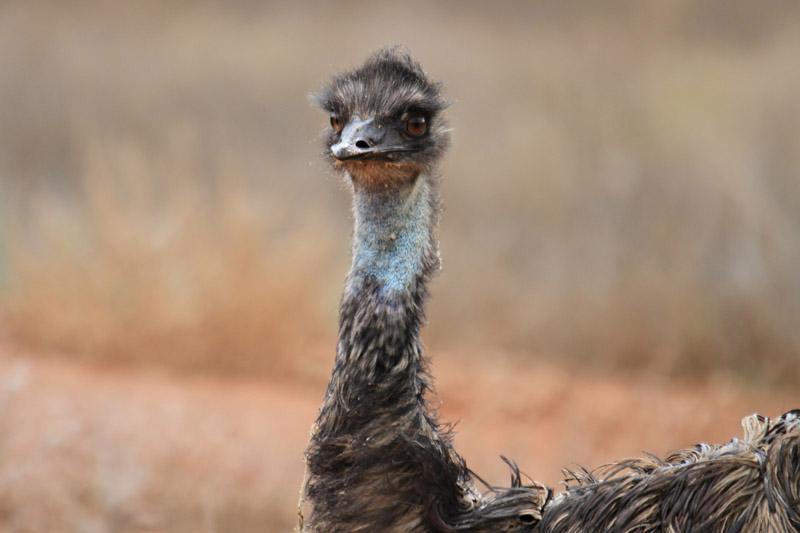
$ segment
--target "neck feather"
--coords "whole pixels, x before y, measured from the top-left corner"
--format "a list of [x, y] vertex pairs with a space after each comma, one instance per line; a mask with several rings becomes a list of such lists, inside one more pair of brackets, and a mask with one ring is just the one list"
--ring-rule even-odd
[[311, 531], [432, 531], [433, 516], [451, 516], [464, 507], [470, 482], [464, 464], [452, 449], [449, 432], [440, 432], [435, 411], [428, 406], [424, 395], [432, 387], [419, 336], [427, 294], [426, 283], [439, 267], [436, 233], [439, 205], [434, 183], [426, 175], [392, 189], [354, 188], [355, 226], [352, 263], [341, 304], [339, 340], [333, 372], [307, 453], [309, 477], [305, 493], [313, 505]]
[[373, 407], [378, 403], [393, 415], [400, 416], [409, 408], [425, 409], [423, 393], [427, 387], [426, 362], [422, 354], [419, 331], [423, 321], [428, 281], [440, 265], [435, 234], [438, 221], [438, 197], [432, 183], [423, 176], [393, 189], [354, 188], [354, 214], [355, 224], [352, 265], [347, 278], [340, 311], [340, 327], [336, 363], [331, 381], [338, 383], [331, 399], [347, 409], [347, 414], [338, 416], [335, 426], [339, 431], [357, 431], [361, 419], [352, 407], [369, 396]]

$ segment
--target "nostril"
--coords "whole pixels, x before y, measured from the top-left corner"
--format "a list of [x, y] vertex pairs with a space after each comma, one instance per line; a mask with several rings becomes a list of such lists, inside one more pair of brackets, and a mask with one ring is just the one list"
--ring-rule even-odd
[[356, 147], [362, 149], [366, 149], [370, 148], [370, 144], [367, 141], [363, 140], [358, 140], [355, 144]]

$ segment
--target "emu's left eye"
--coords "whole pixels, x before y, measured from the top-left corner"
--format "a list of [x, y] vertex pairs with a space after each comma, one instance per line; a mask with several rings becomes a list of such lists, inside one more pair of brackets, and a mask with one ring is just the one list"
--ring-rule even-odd
[[334, 114], [332, 114], [330, 118], [330, 122], [331, 126], [336, 133], [342, 132], [343, 126], [341, 119], [338, 115]]
[[414, 115], [409, 118], [406, 124], [406, 130], [410, 135], [415, 136], [419, 136], [423, 134], [426, 130], [427, 125], [425, 117], [421, 115]]

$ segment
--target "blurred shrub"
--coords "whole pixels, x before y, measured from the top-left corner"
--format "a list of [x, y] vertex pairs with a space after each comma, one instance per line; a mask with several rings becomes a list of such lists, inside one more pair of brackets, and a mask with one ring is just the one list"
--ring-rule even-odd
[[[347, 261], [347, 197], [319, 164], [317, 132], [326, 122], [305, 100], [334, 69], [359, 63], [367, 51], [394, 41], [405, 41], [456, 102], [448, 112], [455, 143], [443, 166], [446, 211], [441, 230], [445, 272], [435, 283], [429, 337], [432, 345], [494, 345], [611, 369], [636, 368], [696, 377], [721, 372], [769, 382], [800, 383], [800, 277], [800, 74], [794, 66], [800, 43], [800, 18], [795, 4], [778, 2], [769, 9], [738, 2], [591, 5], [551, 2], [491, 8], [476, 2], [407, 5], [379, 4], [359, 13], [360, 26], [375, 32], [348, 34], [352, 13], [346, 9], [309, 5], [190, 4], [9, 3], [0, 8], [0, 125], [0, 307], [6, 334], [20, 342], [51, 347], [99, 360], [136, 361], [227, 371], [294, 367], [320, 341], [332, 352], [336, 303]], [[337, 50], [320, 49], [321, 42], [338, 42]]]

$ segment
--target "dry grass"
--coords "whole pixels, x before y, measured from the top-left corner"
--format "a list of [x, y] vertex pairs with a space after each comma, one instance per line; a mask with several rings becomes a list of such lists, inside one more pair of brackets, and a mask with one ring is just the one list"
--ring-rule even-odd
[[[262, 200], [260, 209], [236, 180], [236, 171], [217, 167], [211, 183], [205, 186], [189, 181], [201, 175], [185, 161], [171, 163], [165, 168], [149, 163], [144, 153], [130, 146], [106, 145], [88, 152], [80, 183], [82, 195], [73, 206], [54, 199], [39, 199], [27, 215], [32, 226], [6, 225], [9, 256], [6, 263], [12, 278], [4, 298], [5, 322], [12, 338], [25, 344], [68, 351], [73, 356], [108, 363], [153, 363], [185, 370], [281, 373], [296, 363], [294, 355], [318, 340], [325, 331], [313, 298], [322, 290], [316, 268], [328, 251], [326, 229], [303, 228], [280, 232], [275, 229], [279, 207]], [[182, 148], [180, 154], [200, 157], [200, 151]]]
[[[478, 3], [433, 7], [406, 40], [458, 100], [451, 113], [456, 145], [445, 166], [448, 209], [442, 230], [447, 274], [437, 283], [431, 337], [435, 343], [489, 345], [551, 353], [610, 368], [633, 366], [686, 375], [720, 370], [766, 382], [798, 383], [800, 340], [794, 322], [800, 311], [798, 228], [800, 157], [798, 74], [791, 66], [799, 42], [797, 13], [786, 4], [769, 16], [739, 3], [707, 10], [685, 3], [661, 10], [629, 9], [624, 17], [547, 5], [521, 13], [482, 13]], [[345, 42], [346, 53], [324, 56], [316, 47], [348, 14], [271, 6], [264, 9], [106, 5], [70, 4], [4, 6], [2, 68], [5, 97], [3, 145], [0, 300], [8, 336], [96, 359], [160, 361], [170, 365], [221, 370], [270, 368], [278, 355], [300, 351], [304, 340], [331, 336], [337, 284], [346, 263], [346, 200], [316, 163], [315, 131], [324, 122], [304, 100], [334, 65], [348, 65], [378, 41]], [[410, 13], [383, 5], [370, 11], [378, 28], [382, 17], [405, 21]], [[448, 16], [459, 19], [437, 42], [429, 32]], [[722, 24], [715, 32], [699, 31], [704, 16]], [[301, 37], [291, 25], [306, 16]]]
[[[795, 324], [800, 312], [799, 270], [800, 76], [793, 66], [800, 39], [797, 9], [786, 2], [768, 13], [742, 2], [695, 6], [691, 1], [660, 8], [618, 4], [618, 11], [552, 5], [486, 12], [479, 4], [416, 5], [423, 18], [386, 4], [369, 7], [363, 39], [344, 31], [349, 12], [320, 7], [183, 5], [181, 4], [9, 3], [2, 7], [0, 61], [4, 99], [0, 137], [0, 305], [7, 336], [97, 360], [158, 361], [172, 366], [227, 371], [269, 369], [285, 354], [300, 352], [306, 340], [331, 339], [339, 280], [346, 265], [347, 199], [318, 163], [316, 133], [325, 122], [304, 99], [332, 69], [356, 63], [367, 50], [393, 40], [405, 41], [433, 73], [447, 80], [456, 143], [444, 167], [447, 210], [442, 229], [446, 273], [437, 283], [429, 339], [436, 345], [483, 345], [550, 353], [607, 369], [634, 367], [687, 376], [719, 371], [769, 383], [800, 384], [800, 338]], [[336, 54], [319, 50], [321, 43], [336, 41]]]

